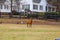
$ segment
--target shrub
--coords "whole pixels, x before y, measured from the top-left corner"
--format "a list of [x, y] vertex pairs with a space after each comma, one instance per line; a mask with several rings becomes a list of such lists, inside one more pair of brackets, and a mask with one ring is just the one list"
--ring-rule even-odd
[[57, 20], [59, 16], [59, 13], [57, 12], [45, 12], [44, 18], [47, 19], [56, 19]]
[[56, 12], [58, 13], [58, 17], [60, 18], [60, 12]]
[[45, 13], [43, 12], [41, 12], [37, 14], [41, 17], [43, 17]]
[[30, 17], [38, 19], [37, 18], [40, 16], [37, 14], [30, 14]]
[[18, 12], [14, 10], [12, 12], [13, 15], [19, 15], [19, 12]]

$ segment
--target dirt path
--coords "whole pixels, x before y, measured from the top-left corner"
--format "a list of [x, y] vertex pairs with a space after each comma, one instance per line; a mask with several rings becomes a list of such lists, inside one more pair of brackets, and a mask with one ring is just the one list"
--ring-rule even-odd
[[[33, 19], [33, 24], [38, 25], [60, 25], [60, 20], [57, 20], [59, 21], [48, 19], [50, 20], [43, 20]], [[22, 24], [26, 24], [26, 19], [18, 19], [14, 18], [16, 19], [0, 19], [0, 23], [1, 22], [4, 24], [21, 24], [21, 22], [24, 22]]]
[[60, 22], [53, 21], [45, 20], [41, 20], [37, 21], [33, 21], [33, 24], [45, 25], [60, 25]]

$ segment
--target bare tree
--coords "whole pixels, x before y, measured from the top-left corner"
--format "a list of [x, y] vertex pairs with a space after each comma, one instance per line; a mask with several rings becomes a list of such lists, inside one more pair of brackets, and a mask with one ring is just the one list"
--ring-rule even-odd
[[[12, 17], [12, 14], [13, 14], [12, 11], [13, 11], [12, 9], [13, 9], [13, 1], [15, 1], [16, 2], [16, 5], [15, 4], [16, 7], [18, 12], [19, 12], [20, 9], [20, 2], [21, 2], [21, 0], [10, 0], [11, 1], [11, 13], [10, 13], [10, 19]], [[17, 5], [17, 6], [16, 5]], [[17, 7], [18, 7], [18, 8]]]
[[12, 1], [14, 0], [10, 0], [11, 4], [11, 13], [9, 14], [11, 19], [12, 15]]
[[11, 13], [12, 11], [12, 1], [14, 0], [11, 0]]

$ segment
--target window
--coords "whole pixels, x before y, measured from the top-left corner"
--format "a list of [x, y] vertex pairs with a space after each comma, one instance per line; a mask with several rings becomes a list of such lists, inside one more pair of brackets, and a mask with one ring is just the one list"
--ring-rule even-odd
[[8, 9], [8, 5], [4, 5], [4, 9]]
[[33, 0], [34, 3], [40, 3], [41, 0]]
[[43, 10], [43, 6], [41, 4], [40, 6], [40, 10]]
[[48, 8], [46, 5], [46, 13], [48, 9]]
[[2, 5], [0, 5], [0, 9], [2, 9]]
[[38, 10], [38, 5], [33, 5], [33, 9]]
[[30, 5], [29, 4], [27, 5], [22, 5], [22, 9], [30, 9]]
[[48, 7], [49, 11], [48, 9], [48, 12], [51, 12], [51, 7]]
[[55, 11], [55, 8], [52, 8], [52, 11]]

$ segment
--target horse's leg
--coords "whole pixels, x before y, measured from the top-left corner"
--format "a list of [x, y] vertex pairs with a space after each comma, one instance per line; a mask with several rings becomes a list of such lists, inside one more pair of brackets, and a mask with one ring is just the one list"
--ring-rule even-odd
[[27, 28], [29, 24], [27, 22]]

